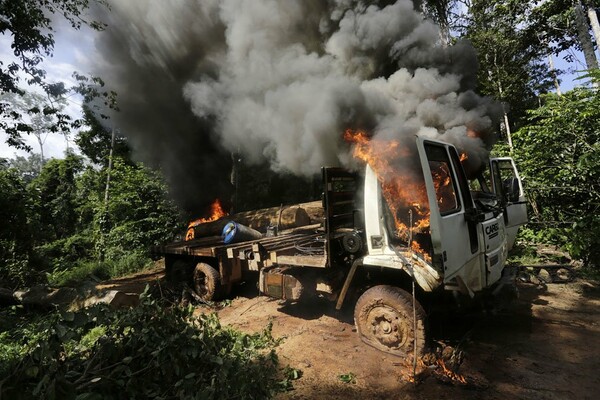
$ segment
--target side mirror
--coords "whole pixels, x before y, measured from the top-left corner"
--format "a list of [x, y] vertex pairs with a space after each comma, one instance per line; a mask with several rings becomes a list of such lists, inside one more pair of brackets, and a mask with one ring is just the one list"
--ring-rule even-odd
[[515, 177], [511, 177], [503, 181], [503, 191], [505, 195], [507, 202], [513, 203], [518, 202], [519, 198], [520, 191], [519, 180]]

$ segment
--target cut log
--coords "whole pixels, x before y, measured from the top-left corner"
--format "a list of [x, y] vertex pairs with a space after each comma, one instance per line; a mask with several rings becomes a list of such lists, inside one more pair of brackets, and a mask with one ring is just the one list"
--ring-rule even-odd
[[0, 305], [4, 306], [15, 305], [19, 304], [41, 308], [50, 308], [56, 306], [73, 307], [78, 308], [87, 307], [101, 303], [107, 304], [114, 308], [123, 307], [131, 307], [139, 304], [139, 294], [129, 293], [125, 293], [117, 290], [85, 292], [79, 292], [74, 288], [52, 288], [42, 285], [30, 288], [16, 291], [4, 288], [0, 288]]
[[26, 289], [13, 291], [9, 289], [0, 288], [0, 304], [5, 305], [9, 305], [20, 304], [41, 307], [50, 307], [56, 305], [64, 305], [69, 304], [77, 298], [77, 290], [72, 288], [52, 288], [43, 285], [39, 285]]
[[320, 201], [312, 202], [280, 207], [274, 207], [237, 213], [223, 217], [217, 220], [200, 224], [194, 227], [194, 238], [220, 235], [224, 227], [230, 220], [257, 230], [264, 234], [269, 226], [277, 226], [279, 230], [283, 230], [321, 223], [324, 216], [324, 212]]
[[96, 295], [92, 295], [84, 300], [82, 306], [85, 307], [89, 307], [98, 304], [107, 304], [113, 308], [134, 307], [139, 305], [139, 294], [135, 293], [125, 293], [120, 291], [114, 290], [110, 290]]

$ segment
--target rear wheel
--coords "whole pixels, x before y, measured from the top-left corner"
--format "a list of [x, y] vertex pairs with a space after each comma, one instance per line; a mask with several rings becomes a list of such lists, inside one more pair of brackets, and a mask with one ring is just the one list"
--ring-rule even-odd
[[219, 272], [209, 264], [203, 263], [198, 263], [194, 270], [193, 279], [193, 283], [196, 293], [202, 300], [207, 301], [217, 300], [221, 294], [221, 278]]
[[413, 298], [409, 293], [397, 287], [380, 285], [370, 288], [361, 296], [355, 306], [354, 317], [358, 333], [364, 342], [380, 350], [399, 356], [405, 357], [413, 354], [416, 344], [416, 357], [423, 356], [425, 348], [425, 313], [421, 305], [417, 301], [415, 305], [416, 317], [416, 330], [413, 320]]

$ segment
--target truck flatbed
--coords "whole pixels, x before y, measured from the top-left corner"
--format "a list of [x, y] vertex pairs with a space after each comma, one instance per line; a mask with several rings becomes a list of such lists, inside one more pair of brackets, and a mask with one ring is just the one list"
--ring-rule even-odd
[[[202, 258], [212, 258], [219, 261], [219, 269], [224, 278], [237, 278], [237, 271], [244, 269], [257, 271], [264, 267], [274, 264], [297, 265], [320, 268], [327, 267], [327, 247], [324, 231], [321, 224], [314, 224], [281, 232], [279, 235], [260, 238], [255, 240], [238, 243], [225, 244], [221, 236], [214, 236], [204, 237], [187, 241], [180, 241], [161, 246], [155, 246], [152, 250], [154, 254], [177, 258], [182, 256]], [[234, 272], [230, 275], [226, 272]]]

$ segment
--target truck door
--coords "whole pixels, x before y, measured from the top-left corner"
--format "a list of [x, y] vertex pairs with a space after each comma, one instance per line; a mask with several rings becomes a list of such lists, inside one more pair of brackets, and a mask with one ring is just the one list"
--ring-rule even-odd
[[[461, 165], [455, 148], [450, 145], [417, 137], [417, 144], [429, 201], [430, 213], [430, 229], [434, 255], [437, 259], [437, 264], [441, 264], [444, 274], [444, 282], [449, 284], [455, 281], [456, 276], [461, 276], [461, 284], [472, 290], [478, 290], [483, 284], [478, 260], [479, 246], [476, 222], [469, 219], [469, 215], [474, 214], [475, 207], [469, 190], [468, 183]], [[477, 269], [474, 275], [470, 272], [471, 266]]]
[[490, 165], [492, 185], [492, 189], [498, 197], [504, 210], [504, 220], [507, 232], [507, 239], [508, 251], [513, 247], [519, 227], [528, 221], [527, 217], [526, 202], [522, 185], [516, 166], [512, 158], [506, 157], [502, 158], [494, 158], [490, 160]]

